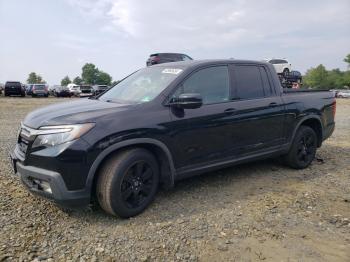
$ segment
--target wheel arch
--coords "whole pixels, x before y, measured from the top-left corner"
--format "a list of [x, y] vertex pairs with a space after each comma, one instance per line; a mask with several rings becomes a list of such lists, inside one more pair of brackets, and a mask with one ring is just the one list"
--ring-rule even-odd
[[171, 153], [170, 152], [166, 145], [158, 140], [147, 138], [140, 138], [136, 139], [132, 139], [128, 140], [112, 145], [101, 152], [95, 160], [92, 165], [89, 171], [86, 183], [86, 187], [91, 193], [94, 188], [94, 184], [96, 180], [98, 171], [105, 161], [112, 155], [116, 153], [126, 149], [138, 147], [143, 148], [148, 150], [155, 155], [156, 159], [159, 164], [161, 177], [160, 176], [160, 181], [165, 188], [170, 188], [174, 186], [175, 176], [175, 169]]
[[293, 132], [293, 135], [291, 141], [291, 145], [293, 141], [297, 131], [298, 130], [300, 126], [305, 125], [303, 126], [308, 126], [314, 130], [317, 136], [317, 145], [319, 148], [322, 144], [323, 140], [323, 127], [322, 122], [319, 116], [315, 115], [310, 115], [312, 116], [307, 116], [301, 119], [297, 125]]

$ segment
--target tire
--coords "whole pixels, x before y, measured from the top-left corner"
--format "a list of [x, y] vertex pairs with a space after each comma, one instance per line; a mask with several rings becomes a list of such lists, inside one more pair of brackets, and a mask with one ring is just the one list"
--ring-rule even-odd
[[313, 160], [315, 156], [317, 148], [317, 136], [314, 130], [307, 126], [302, 126], [298, 130], [296, 134], [289, 152], [284, 159], [287, 165], [295, 169], [301, 169], [305, 168], [309, 166]]
[[283, 76], [288, 76], [289, 74], [289, 69], [287, 68], [286, 67], [283, 71]]
[[147, 150], [139, 148], [136, 148], [118, 153], [107, 160], [99, 171], [97, 181], [96, 192], [98, 201], [103, 210], [112, 215], [116, 215], [123, 218], [127, 218], [138, 215], [142, 212], [150, 205], [154, 198], [158, 188], [159, 180], [159, 166], [154, 156]]

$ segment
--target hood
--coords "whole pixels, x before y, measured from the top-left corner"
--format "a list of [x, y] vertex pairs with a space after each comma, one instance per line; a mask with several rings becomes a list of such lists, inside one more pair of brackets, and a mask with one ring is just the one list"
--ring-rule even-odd
[[51, 125], [74, 124], [90, 122], [95, 122], [101, 117], [109, 114], [126, 110], [134, 105], [123, 104], [106, 102], [98, 100], [88, 99], [82, 99], [74, 101], [55, 104], [44, 107], [33, 111], [26, 116], [23, 122], [26, 126], [37, 129], [42, 126]]

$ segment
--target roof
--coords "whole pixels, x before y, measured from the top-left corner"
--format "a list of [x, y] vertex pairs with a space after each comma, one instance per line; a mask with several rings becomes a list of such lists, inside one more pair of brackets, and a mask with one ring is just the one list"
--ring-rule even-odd
[[249, 63], [258, 64], [264, 64], [269, 65], [268, 63], [263, 61], [247, 60], [227, 59], [209, 59], [205, 60], [191, 60], [174, 62], [168, 63], [163, 63], [154, 65], [151, 67], [170, 67], [168, 66], [176, 67], [180, 67], [184, 68], [200, 66], [204, 65], [219, 64], [251, 64]]

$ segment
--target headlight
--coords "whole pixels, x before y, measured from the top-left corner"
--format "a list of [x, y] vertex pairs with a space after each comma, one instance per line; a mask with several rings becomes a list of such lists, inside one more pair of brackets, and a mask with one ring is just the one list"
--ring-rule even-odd
[[86, 133], [92, 128], [94, 127], [95, 123], [85, 123], [87, 124], [67, 125], [53, 126], [49, 126], [41, 127], [37, 132], [37, 136], [32, 146], [32, 148], [38, 147], [42, 146], [47, 147], [55, 146], [61, 144], [74, 140], [80, 137]]

